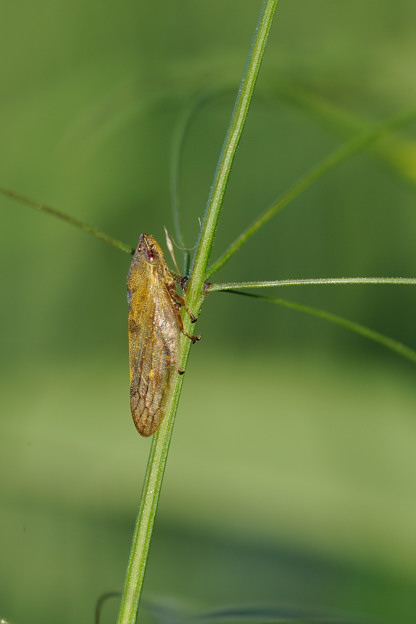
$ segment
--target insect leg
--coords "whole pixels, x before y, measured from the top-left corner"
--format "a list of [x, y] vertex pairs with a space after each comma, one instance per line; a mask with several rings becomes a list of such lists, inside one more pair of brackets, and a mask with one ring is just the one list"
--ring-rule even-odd
[[194, 323], [197, 321], [197, 317], [192, 313], [186, 304], [184, 299], [179, 295], [175, 292], [173, 295], [178, 303], [179, 303], [181, 307], [182, 305], [190, 317], [192, 323]]
[[182, 329], [181, 328], [181, 332], [191, 340], [193, 344], [201, 339], [202, 335], [200, 334], [196, 336], [188, 333]]
[[197, 336], [187, 333], [184, 329], [182, 320], [179, 309], [179, 305], [178, 303], [177, 314], [177, 315], [179, 330], [192, 341], [193, 344], [201, 339], [201, 335], [197, 335]]

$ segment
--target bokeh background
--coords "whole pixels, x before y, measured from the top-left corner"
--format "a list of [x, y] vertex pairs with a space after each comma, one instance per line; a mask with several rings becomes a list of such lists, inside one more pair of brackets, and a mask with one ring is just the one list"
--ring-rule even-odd
[[[359, 614], [373, 621], [414, 623], [416, 615], [416, 398], [415, 366], [340, 328], [251, 299], [221, 294], [209, 296], [197, 327], [204, 339], [192, 349], [170, 455], [144, 590], [145, 599], [197, 611], [224, 605], [272, 605]], [[91, 622], [97, 597], [122, 588], [134, 520], [150, 443], [137, 435], [129, 416], [125, 281], [130, 257], [57, 220], [1, 196], [1, 378], [0, 615], [14, 624]], [[78, 0], [59, 2], [24, 0], [0, 6], [0, 183], [79, 218], [134, 246], [141, 231], [153, 233], [163, 244], [163, 226], [172, 227], [169, 175], [173, 130], [194, 99], [208, 96], [193, 118], [180, 160], [180, 193], [186, 243], [193, 246], [261, 2], [238, 0], [202, 2]], [[359, 129], [415, 105], [416, 7], [414, 1], [281, 0], [245, 133], [236, 160], [215, 244], [214, 257], [261, 211], [302, 174]], [[251, 240], [216, 277], [220, 281], [339, 276], [415, 276], [415, 237], [416, 139], [414, 126], [378, 149], [352, 159], [319, 181]], [[275, 294], [338, 313], [416, 347], [414, 287], [330, 286], [289, 289]], [[115, 621], [117, 599], [104, 605], [101, 623]]]

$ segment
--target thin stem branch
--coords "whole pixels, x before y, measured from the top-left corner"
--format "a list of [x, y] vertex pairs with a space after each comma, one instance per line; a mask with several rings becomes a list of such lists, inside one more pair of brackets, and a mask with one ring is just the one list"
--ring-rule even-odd
[[193, 264], [193, 272], [194, 278], [189, 281], [188, 294], [190, 301], [196, 301], [200, 298], [201, 286], [206, 277], [206, 272], [211, 252], [214, 237], [224, 197], [226, 187], [251, 101], [269, 33], [278, 0], [266, 0], [263, 5], [261, 14], [246, 67], [236, 101], [231, 120], [224, 143], [208, 200], [197, 248]]
[[255, 298], [259, 299], [294, 310], [302, 312], [319, 318], [345, 328], [370, 340], [378, 343], [411, 361], [416, 364], [416, 351], [404, 344], [358, 323], [349, 320], [326, 311], [282, 299], [274, 298], [269, 297], [255, 293], [248, 293], [239, 291], [229, 290], [227, 292]]
[[185, 243], [181, 221], [179, 182], [180, 178], [180, 164], [182, 159], [183, 153], [184, 142], [190, 127], [197, 113], [207, 101], [213, 99], [214, 95], [212, 92], [206, 93], [204, 92], [193, 99], [181, 115], [175, 127], [172, 142], [171, 152], [170, 179], [170, 185], [171, 207], [173, 218], [176, 241], [181, 247], [185, 248]]
[[325, 174], [340, 164], [348, 158], [365, 150], [377, 141], [415, 121], [416, 117], [416, 108], [394, 117], [379, 125], [374, 129], [362, 134], [343, 145], [324, 159], [293, 185], [278, 199], [250, 226], [238, 236], [235, 240], [213, 265], [208, 270], [206, 280], [220, 269], [237, 251], [245, 243], [263, 226], [286, 206]]
[[207, 101], [212, 98], [212, 93], [203, 93], [193, 100], [181, 116], [176, 125], [172, 141], [170, 175], [170, 185], [171, 207], [173, 217], [176, 242], [183, 253], [183, 274], [188, 276], [190, 265], [190, 252], [186, 247], [181, 220], [181, 206], [179, 186], [180, 176], [180, 165], [183, 154], [184, 141], [195, 115], [205, 103]]
[[39, 211], [46, 213], [64, 221], [69, 224], [88, 233], [112, 246], [117, 248], [126, 253], [130, 254], [134, 252], [132, 248], [123, 242], [118, 240], [80, 220], [45, 204], [32, 199], [17, 192], [0, 186], [0, 193], [12, 199], [25, 204]]
[[352, 278], [324, 278], [284, 280], [246, 282], [214, 283], [210, 284], [207, 290], [209, 293], [223, 291], [228, 291], [238, 289], [258, 288], [287, 286], [310, 285], [369, 284], [410, 285], [416, 285], [416, 278], [390, 277], [354, 277]]
[[178, 244], [184, 249], [185, 245], [181, 223], [180, 210], [179, 180], [180, 174], [180, 164], [184, 139], [194, 112], [193, 106], [186, 109], [179, 120], [175, 128], [172, 143], [171, 153], [170, 178], [170, 185], [171, 207], [174, 224], [175, 236]]

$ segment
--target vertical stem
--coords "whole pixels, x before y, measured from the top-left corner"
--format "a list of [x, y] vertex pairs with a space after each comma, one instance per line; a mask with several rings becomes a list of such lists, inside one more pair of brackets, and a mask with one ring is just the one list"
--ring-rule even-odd
[[[197, 316], [201, 306], [205, 275], [217, 223], [228, 179], [253, 93], [272, 20], [278, 0], [265, 0], [263, 4], [246, 66], [210, 193], [187, 291], [187, 305]], [[118, 624], [135, 624], [147, 561], [155, 517], [162, 484], [177, 406], [183, 381], [183, 375], [178, 375], [169, 410], [158, 431], [153, 438], [132, 545], [118, 620]], [[182, 335], [180, 350], [180, 368], [185, 370], [190, 350], [190, 340]], [[184, 329], [189, 333], [192, 329], [189, 315], [184, 315]]]
[[[170, 444], [175, 416], [183, 379], [183, 375], [179, 375], [168, 412], [159, 429], [153, 436], [140, 503], [139, 511], [137, 516], [125, 582], [118, 619], [118, 624], [135, 624], [148, 557], [155, 518]], [[189, 355], [190, 342], [187, 338], [183, 343], [184, 346], [180, 363], [181, 367], [185, 366]]]
[[[118, 624], [135, 624], [136, 620], [148, 557], [155, 518], [163, 480], [176, 412], [184, 376], [178, 374], [176, 384], [168, 411], [159, 429], [153, 436], [140, 503], [134, 532], [118, 619]], [[180, 369], [185, 370], [190, 350], [191, 342], [187, 337], [182, 336], [180, 351], [181, 355], [179, 365]]]

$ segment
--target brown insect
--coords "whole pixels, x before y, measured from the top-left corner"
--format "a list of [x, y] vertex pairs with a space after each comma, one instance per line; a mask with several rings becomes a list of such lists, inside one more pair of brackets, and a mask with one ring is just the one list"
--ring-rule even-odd
[[180, 309], [181, 305], [185, 307], [193, 322], [197, 319], [190, 313], [182, 297], [177, 294], [175, 281], [167, 265], [160, 247], [154, 238], [147, 234], [141, 234], [132, 261], [127, 279], [128, 301], [129, 305], [128, 322], [130, 377], [130, 400], [131, 412], [135, 426], [140, 434], [147, 437], [151, 435], [157, 430], [165, 415], [168, 401], [177, 374], [183, 372], [178, 369], [178, 356], [180, 333], [184, 333], [194, 344], [201, 336], [193, 336], [184, 332]]

